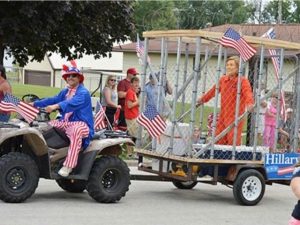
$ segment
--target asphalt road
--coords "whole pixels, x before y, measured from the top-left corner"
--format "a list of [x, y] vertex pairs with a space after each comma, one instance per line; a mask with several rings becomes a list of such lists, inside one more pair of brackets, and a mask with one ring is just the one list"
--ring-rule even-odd
[[11, 204], [0, 202], [0, 225], [117, 225], [208, 225], [212, 224], [221, 225], [282, 225], [287, 224], [296, 199], [291, 192], [290, 187], [281, 185], [267, 186], [265, 196], [259, 204], [251, 207], [238, 205], [233, 198], [232, 190], [222, 185], [213, 186], [206, 184], [199, 184], [192, 190], [180, 190], [176, 188], [170, 182], [136, 181], [132, 181], [129, 192], [126, 195], [120, 202], [113, 204], [101, 204], [96, 202], [85, 192], [81, 194], [73, 194], [67, 193], [62, 190], [56, 185], [55, 181], [41, 179], [38, 188], [33, 196], [24, 203], [18, 204]]

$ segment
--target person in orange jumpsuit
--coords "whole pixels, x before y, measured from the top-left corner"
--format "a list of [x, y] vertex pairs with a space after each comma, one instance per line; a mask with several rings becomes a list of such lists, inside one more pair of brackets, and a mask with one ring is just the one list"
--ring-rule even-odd
[[[238, 83], [239, 57], [235, 56], [227, 58], [226, 65], [226, 74], [222, 76], [219, 80], [219, 92], [221, 96], [221, 104], [219, 116], [216, 129], [216, 136], [219, 134], [231, 124], [234, 122], [235, 116], [236, 102]], [[245, 110], [249, 111], [253, 110], [254, 102], [252, 90], [248, 79], [244, 77], [241, 77], [241, 90], [239, 111], [239, 115], [242, 115], [245, 111]], [[216, 85], [214, 85], [208, 92], [198, 98], [197, 105], [200, 105], [207, 102], [215, 96]], [[222, 138], [215, 143], [219, 144], [228, 145], [233, 145], [234, 135], [234, 127]], [[237, 134], [236, 145], [241, 145], [241, 138], [244, 121], [241, 120], [238, 125]]]

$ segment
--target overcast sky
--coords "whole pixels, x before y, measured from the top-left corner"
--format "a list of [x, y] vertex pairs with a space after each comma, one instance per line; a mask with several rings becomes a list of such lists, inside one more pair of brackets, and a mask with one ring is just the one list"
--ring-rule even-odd
[[12, 67], [12, 63], [13, 59], [11, 58], [5, 59], [5, 56], [4, 58], [4, 62], [3, 62], [5, 67]]

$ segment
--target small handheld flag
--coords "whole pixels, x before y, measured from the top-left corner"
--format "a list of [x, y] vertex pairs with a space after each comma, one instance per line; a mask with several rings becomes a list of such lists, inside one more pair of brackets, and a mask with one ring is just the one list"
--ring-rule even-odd
[[256, 49], [254, 48], [245, 41], [244, 38], [241, 37], [238, 32], [231, 28], [228, 28], [219, 42], [224, 46], [229, 47], [231, 47], [237, 50], [240, 54], [243, 60], [246, 61], [250, 59], [256, 52]]
[[[137, 55], [139, 59], [139, 63], [142, 64], [142, 61], [145, 53], [144, 50], [144, 43], [142, 40], [141, 42], [138, 34], [137, 35], [136, 50]], [[150, 58], [147, 54], [147, 63], [150, 64]]]
[[[271, 57], [275, 72], [275, 77], [278, 83], [279, 80], [280, 64], [279, 54], [280, 54], [278, 49], [268, 49], [269, 54]], [[286, 108], [285, 99], [285, 95], [283, 90], [281, 90], [281, 114], [282, 116], [284, 121], [286, 121]], [[275, 39], [276, 36], [274, 28], [270, 28], [266, 33], [261, 36], [264, 37], [265, 37], [269, 39]]]
[[105, 111], [103, 107], [102, 106], [98, 100], [96, 107], [96, 112], [97, 112], [95, 116], [94, 126], [95, 130], [100, 130], [105, 128], [106, 127], [105, 116]]
[[32, 106], [31, 105], [20, 100], [16, 97], [8, 93], [7, 92], [4, 96], [3, 100], [0, 103], [0, 110], [6, 112], [16, 112], [20, 114], [28, 123], [30, 123], [36, 118], [39, 111], [38, 109]]

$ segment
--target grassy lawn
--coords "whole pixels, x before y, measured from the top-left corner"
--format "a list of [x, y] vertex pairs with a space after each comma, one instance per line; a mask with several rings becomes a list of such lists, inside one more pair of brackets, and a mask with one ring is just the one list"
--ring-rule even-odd
[[[57, 88], [48, 87], [44, 86], [34, 85], [26, 85], [14, 83], [13, 82], [11, 83], [12, 87], [12, 91], [13, 95], [21, 99], [22, 97], [23, 96], [27, 94], [32, 94], [36, 95], [40, 98], [44, 98], [46, 97], [53, 96], [58, 93], [61, 89]], [[53, 118], [55, 117], [56, 113], [51, 113], [50, 117]], [[14, 118], [16, 115], [16, 113], [12, 113], [11, 118]]]
[[12, 87], [12, 89], [13, 95], [18, 96], [16, 97], [22, 98], [23, 95], [28, 94], [34, 94], [41, 98], [52, 96], [58, 93], [61, 89], [57, 88], [48, 87], [44, 86], [32, 85], [14, 84], [13, 82]]
[[[207, 130], [207, 118], [209, 114], [213, 112], [213, 108], [211, 107], [204, 107], [203, 124], [204, 124], [203, 127], [204, 130]], [[200, 125], [200, 111], [198, 107], [195, 112], [195, 121], [194, 125], [199, 127]], [[181, 109], [182, 105], [181, 103], [177, 103], [176, 112], [176, 117], [178, 118], [181, 113]], [[189, 114], [187, 115], [186, 115], [182, 122], [186, 123], [190, 123], [191, 121], [190, 114]], [[191, 104], [189, 103], [185, 103], [184, 108], [184, 112], [189, 111], [191, 107]]]

